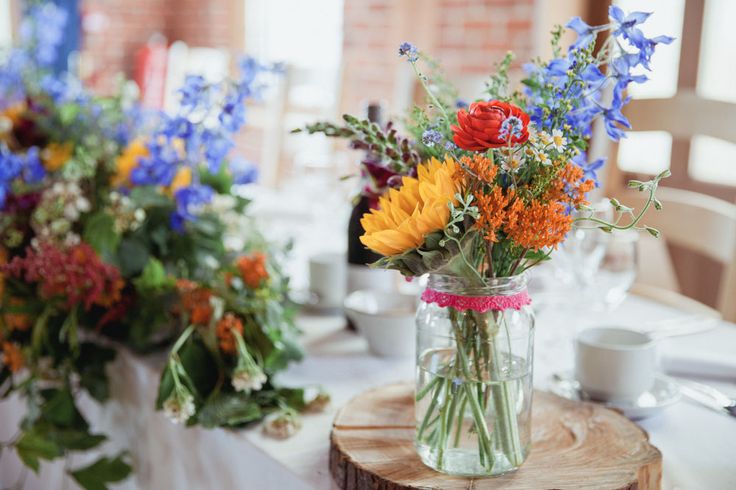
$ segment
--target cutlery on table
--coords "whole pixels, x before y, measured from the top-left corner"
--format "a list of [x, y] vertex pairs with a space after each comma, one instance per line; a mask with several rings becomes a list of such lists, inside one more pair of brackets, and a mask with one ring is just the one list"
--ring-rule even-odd
[[724, 414], [736, 417], [736, 400], [726, 395], [719, 390], [711, 386], [690, 380], [678, 379], [678, 383], [682, 394], [689, 399], [694, 401], [706, 407]]

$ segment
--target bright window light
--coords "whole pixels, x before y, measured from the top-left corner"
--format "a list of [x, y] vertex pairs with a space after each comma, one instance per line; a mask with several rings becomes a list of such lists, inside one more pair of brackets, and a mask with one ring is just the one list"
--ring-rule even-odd
[[736, 144], [720, 139], [702, 135], [697, 135], [692, 138], [690, 153], [689, 174], [693, 179], [706, 182], [729, 185], [736, 185]]
[[627, 137], [619, 142], [618, 153], [618, 165], [624, 171], [654, 175], [670, 167], [672, 143], [672, 137], [670, 133], [663, 131], [647, 131], [635, 132], [627, 132]]

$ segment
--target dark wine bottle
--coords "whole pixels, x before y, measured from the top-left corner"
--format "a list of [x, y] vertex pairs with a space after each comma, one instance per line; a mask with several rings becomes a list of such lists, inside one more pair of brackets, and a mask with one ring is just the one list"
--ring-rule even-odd
[[[384, 290], [391, 288], [392, 280], [385, 270], [375, 269], [369, 269], [368, 265], [378, 260], [381, 256], [366, 248], [359, 239], [365, 233], [360, 221], [363, 215], [369, 211], [376, 198], [368, 196], [362, 193], [353, 207], [348, 225], [348, 251], [347, 255], [348, 267], [348, 279], [347, 290], [348, 294], [358, 289], [369, 288]], [[370, 103], [367, 108], [367, 119], [383, 127], [382, 109], [379, 103]], [[367, 160], [373, 159], [373, 155], [368, 151], [363, 158]], [[354, 326], [348, 319], [348, 329], [355, 330]]]

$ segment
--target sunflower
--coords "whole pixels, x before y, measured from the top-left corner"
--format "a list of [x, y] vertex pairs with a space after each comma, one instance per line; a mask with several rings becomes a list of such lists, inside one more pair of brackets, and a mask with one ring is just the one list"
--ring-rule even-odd
[[441, 162], [434, 158], [418, 167], [418, 178], [403, 177], [400, 189], [391, 189], [379, 201], [379, 207], [364, 215], [360, 221], [366, 233], [360, 238], [362, 243], [372, 250], [385, 256], [396, 255], [420, 246], [428, 234], [444, 228], [449, 220], [448, 202], [455, 202], [455, 194], [460, 191], [462, 183], [458, 165], [453, 159], [446, 157], [445, 161]]

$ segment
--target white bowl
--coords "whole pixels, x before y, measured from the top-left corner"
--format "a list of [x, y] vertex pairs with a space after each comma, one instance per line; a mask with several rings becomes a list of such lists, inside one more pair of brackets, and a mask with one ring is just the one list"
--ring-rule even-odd
[[359, 332], [367, 341], [371, 352], [381, 357], [402, 358], [414, 357], [415, 351], [416, 332], [415, 319], [418, 298], [414, 295], [365, 289], [353, 292], [344, 300], [344, 305], [347, 316], [356, 326]]

